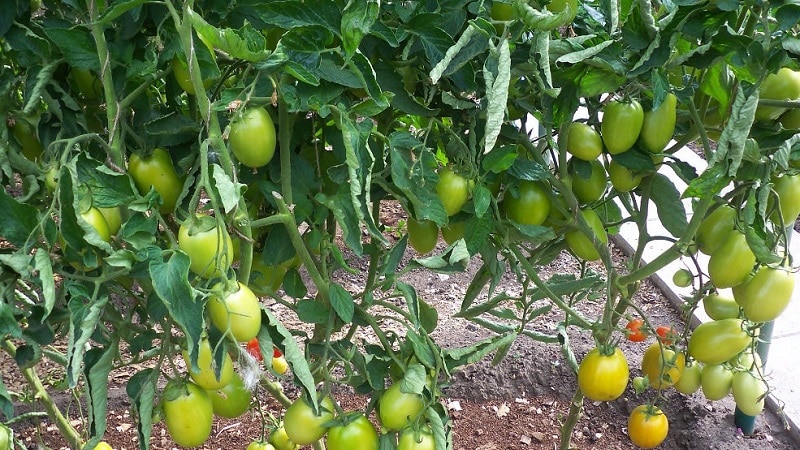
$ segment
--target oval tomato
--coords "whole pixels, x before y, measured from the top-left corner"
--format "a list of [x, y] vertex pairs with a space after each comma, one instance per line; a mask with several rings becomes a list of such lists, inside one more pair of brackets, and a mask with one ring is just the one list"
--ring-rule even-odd
[[626, 151], [633, 147], [637, 140], [642, 127], [644, 116], [644, 112], [640, 103], [634, 99], [630, 101], [610, 101], [603, 109], [603, 115], [601, 123], [601, 133], [603, 142], [609, 153], [613, 155], [621, 153]]
[[36, 134], [36, 130], [34, 126], [25, 120], [20, 118], [17, 118], [12, 129], [12, 134], [21, 146], [22, 154], [31, 161], [37, 161], [44, 151], [44, 149]]
[[[177, 55], [171, 60], [171, 65], [174, 77], [179, 86], [189, 95], [196, 95], [196, 91], [192, 82], [188, 64], [184, 55]], [[203, 79], [203, 85], [206, 90], [211, 87], [215, 80], [211, 79]], [[208, 50], [212, 50], [210, 46]]]
[[382, 425], [389, 430], [396, 431], [402, 430], [419, 416], [425, 407], [425, 403], [422, 395], [414, 393], [406, 393], [401, 390], [401, 383], [398, 382], [391, 385], [381, 396], [379, 400], [379, 417]]
[[[105, 441], [99, 441], [93, 450], [113, 450], [112, 446], [108, 443]], [[0, 445], [0, 449], [3, 449], [2, 445]], [[14, 450], [10, 448], [6, 450]]]
[[195, 383], [204, 389], [209, 390], [214, 390], [222, 388], [230, 383], [234, 375], [232, 360], [229, 355], [225, 353], [222, 367], [219, 372], [219, 378], [216, 374], [214, 360], [210, 344], [207, 339], [200, 340], [197, 359], [197, 369], [192, 368], [188, 351], [183, 350], [182, 355], [190, 376]]
[[399, 435], [397, 450], [436, 450], [434, 437], [431, 433], [429, 428], [422, 430], [414, 430], [411, 428], [405, 428]]
[[699, 362], [695, 362], [685, 366], [681, 376], [674, 385], [674, 388], [685, 395], [690, 395], [698, 391], [701, 386], [701, 375], [703, 366]]
[[418, 221], [410, 216], [407, 221], [407, 230], [409, 243], [418, 253], [423, 254], [430, 252], [435, 248], [438, 238], [439, 231], [436, 223], [430, 220], [424, 220]]
[[174, 210], [183, 186], [183, 182], [176, 172], [169, 154], [164, 148], [157, 148], [149, 155], [141, 155], [135, 152], [129, 157], [128, 170], [140, 195], [146, 195], [152, 188], [163, 199], [158, 211], [162, 214], [168, 214]]
[[594, 235], [589, 237], [579, 230], [574, 230], [568, 231], [564, 236], [570, 250], [578, 257], [588, 261], [592, 261], [600, 259], [600, 254], [594, 246], [593, 241], [595, 239], [603, 244], [608, 244], [608, 237], [599, 216], [594, 210], [586, 209], [580, 211]]
[[288, 363], [284, 356], [273, 356], [271, 362], [271, 366], [274, 371], [279, 375], [285, 374], [288, 370]]
[[301, 396], [287, 408], [284, 417], [284, 428], [289, 439], [300, 446], [312, 444], [320, 439], [329, 430], [325, 424], [334, 418], [334, 405], [332, 400], [328, 397], [323, 398], [319, 407], [319, 415], [315, 414], [314, 409]]
[[276, 450], [274, 446], [267, 442], [259, 441], [252, 441], [246, 448], [246, 450]]
[[0, 450], [13, 450], [13, 435], [11, 429], [4, 424], [0, 423]]
[[701, 375], [701, 384], [704, 396], [709, 400], [716, 401], [726, 397], [730, 392], [732, 386], [733, 374], [732, 370], [726, 364], [706, 364], [703, 368]]
[[493, 20], [498, 21], [509, 21], [515, 19], [515, 13], [513, 7], [510, 3], [494, 0], [491, 5], [490, 16]]
[[545, 9], [551, 12], [556, 13], [560, 13], [569, 8], [569, 16], [571, 21], [576, 15], [578, 11], [578, 5], [577, 0], [553, 0], [545, 5]]
[[[795, 71], [787, 67], [783, 67], [776, 73], [768, 75], [761, 84], [759, 92], [759, 99], [784, 100], [795, 100], [800, 99], [800, 71]], [[755, 115], [755, 119], [759, 121], [768, 121], [775, 120], [787, 110], [785, 108], [777, 107], [758, 106]]]
[[80, 215], [82, 219], [92, 226], [103, 241], [107, 242], [111, 242], [111, 233], [109, 229], [109, 226], [102, 212], [97, 207], [92, 207]]
[[689, 355], [705, 364], [720, 364], [729, 360], [741, 352], [751, 344], [752, 339], [743, 328], [743, 321], [739, 319], [724, 319], [703, 323], [696, 327], [689, 338], [688, 349]]
[[451, 222], [440, 230], [442, 237], [447, 244], [451, 245], [455, 242], [465, 237], [465, 226], [466, 222], [462, 221], [457, 222]]
[[605, 191], [608, 183], [605, 170], [599, 160], [594, 160], [589, 163], [591, 171], [588, 178], [584, 178], [582, 173], [578, 172], [575, 168], [571, 163], [569, 169], [572, 190], [581, 204], [588, 204], [600, 199]]
[[585, 123], [579, 122], [574, 122], [568, 127], [567, 144], [566, 150], [576, 158], [586, 161], [592, 161], [596, 160], [603, 150], [603, 141], [599, 133], [591, 126]]
[[739, 317], [739, 306], [733, 298], [721, 295], [718, 293], [711, 293], [702, 299], [703, 307], [706, 314], [713, 320], [718, 320]]
[[784, 113], [780, 118], [780, 122], [783, 128], [790, 130], [795, 130], [800, 129], [800, 109], [791, 109]]
[[630, 169], [617, 162], [612, 160], [607, 167], [608, 175], [612, 185], [618, 192], [630, 192], [639, 186], [643, 178], [642, 174], [632, 172]]
[[190, 270], [202, 278], [220, 277], [226, 274], [233, 260], [233, 243], [229, 234], [225, 228], [218, 228], [216, 220], [212, 217], [205, 215], [199, 214], [180, 225], [178, 236], [178, 242], [180, 249], [190, 257]]
[[593, 348], [580, 363], [577, 375], [579, 387], [586, 397], [594, 401], [611, 401], [621, 396], [627, 386], [629, 374], [629, 369], [625, 356], [619, 348], [615, 348], [613, 353], [607, 355], [602, 353], [600, 348]]
[[734, 223], [736, 216], [736, 211], [728, 205], [723, 205], [714, 210], [707, 216], [703, 220], [698, 228], [696, 235], [696, 240], [700, 251], [708, 255], [713, 254], [724, 242], [730, 232], [734, 230]]
[[641, 131], [639, 137], [645, 149], [652, 153], [659, 153], [663, 151], [672, 138], [675, 129], [677, 100], [676, 96], [672, 93], [668, 93], [661, 104], [656, 109], [645, 112]]
[[663, 346], [658, 343], [653, 343], [646, 351], [642, 359], [642, 372], [647, 375], [651, 385], [658, 389], [665, 388], [671, 386], [681, 378], [685, 363], [685, 357], [682, 353], [678, 353], [667, 347]]
[[[786, 174], [772, 179], [774, 191], [778, 199], [778, 204], [780, 207], [780, 215], [776, 208], [770, 216], [771, 220], [777, 224], [785, 226], [792, 226], [800, 214], [800, 175], [790, 175]], [[770, 204], [774, 204], [774, 200]]]
[[469, 193], [469, 183], [467, 179], [449, 169], [443, 169], [439, 171], [439, 180], [437, 186], [437, 195], [441, 202], [448, 216], [451, 216], [459, 212], [468, 199]]
[[734, 290], [734, 300], [743, 310], [746, 318], [754, 322], [766, 322], [776, 319], [786, 308], [791, 300], [795, 284], [796, 274], [783, 268], [775, 268], [762, 266], [753, 277]]
[[666, 438], [669, 429], [668, 420], [665, 414], [657, 407], [646, 405], [640, 405], [633, 410], [630, 415], [628, 421], [628, 434], [633, 444], [641, 448], [647, 449], [656, 447], [662, 443]]
[[242, 378], [235, 371], [230, 381], [227, 385], [215, 390], [209, 390], [208, 393], [212, 403], [214, 414], [220, 417], [229, 418], [235, 418], [241, 416], [249, 408], [251, 401], [251, 393], [244, 385]]
[[670, 326], [663, 325], [656, 328], [656, 335], [658, 336], [658, 340], [664, 345], [668, 346], [673, 344], [677, 340], [680, 338], [680, 334], [674, 328]]
[[268, 441], [270, 443], [274, 446], [276, 450], [297, 450], [299, 446], [289, 439], [284, 426], [282, 425], [277, 428], [273, 430], [270, 434]]
[[99, 212], [101, 213], [106, 221], [110, 235], [116, 235], [120, 228], [121, 228], [122, 220], [121, 212], [119, 207], [110, 207], [106, 208], [98, 207]]
[[251, 107], [235, 118], [230, 125], [229, 141], [231, 150], [239, 162], [251, 168], [258, 168], [264, 166], [273, 158], [276, 147], [276, 130], [272, 119], [267, 110], [261, 107]]
[[756, 417], [764, 408], [765, 398], [768, 391], [768, 387], [762, 378], [756, 373], [749, 371], [739, 371], [733, 376], [732, 385], [732, 391], [737, 408], [746, 415]]
[[626, 337], [629, 341], [634, 342], [641, 342], [646, 339], [647, 335], [641, 328], [645, 322], [641, 319], [633, 319], [628, 322], [626, 326]]
[[103, 93], [103, 88], [101, 80], [92, 72], [93, 71], [75, 68], [71, 68], [70, 72], [70, 76], [73, 80], [74, 86], [83, 97], [87, 100], [94, 101], [100, 98]]
[[223, 298], [213, 295], [207, 304], [209, 316], [215, 327], [223, 332], [229, 332], [237, 342], [246, 342], [256, 337], [261, 327], [261, 307], [258, 299], [250, 289], [238, 282], [238, 288], [235, 292], [229, 293]]
[[213, 409], [211, 400], [205, 390], [192, 382], [173, 381], [168, 384], [164, 391], [162, 404], [165, 423], [169, 434], [175, 443], [183, 447], [195, 447], [204, 443], [210, 435], [213, 422]]
[[374, 427], [366, 417], [362, 414], [358, 414], [355, 418], [342, 425], [338, 425], [331, 427], [328, 431], [326, 441], [328, 449], [333, 450], [379, 450], [379, 437]]
[[711, 254], [708, 264], [708, 268], [709, 278], [716, 288], [728, 288], [740, 285], [746, 281], [752, 270], [756, 262], [755, 255], [748, 245], [745, 235], [738, 230], [734, 230], [728, 234], [727, 238], [718, 249]]
[[544, 187], [539, 183], [528, 180], [523, 180], [518, 183], [516, 187], [508, 189], [504, 195], [502, 203], [503, 210], [507, 218], [520, 224], [527, 225], [542, 225], [550, 212], [551, 204], [550, 200]]

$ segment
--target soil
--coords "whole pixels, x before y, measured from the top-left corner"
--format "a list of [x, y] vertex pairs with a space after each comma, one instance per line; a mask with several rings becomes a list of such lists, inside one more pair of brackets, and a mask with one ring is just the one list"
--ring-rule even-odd
[[[486, 359], [455, 373], [441, 400], [452, 416], [454, 450], [547, 449], [558, 448], [560, 426], [566, 419], [577, 379], [556, 345], [540, 343], [528, 338], [519, 338], [503, 360], [496, 366]], [[715, 402], [707, 401], [700, 392], [687, 397], [672, 390], [666, 390], [660, 404], [670, 420], [670, 431], [662, 449], [794, 449], [800, 447], [775, 413], [766, 411], [757, 418], [755, 433], [745, 437], [732, 423], [734, 404], [731, 398]], [[445, 276], [422, 270], [412, 272], [405, 280], [415, 286], [422, 297], [439, 310], [440, 322], [433, 336], [442, 347], [459, 347], [490, 335], [488, 331], [468, 321], [452, 317], [479, 263], [476, 256], [464, 273]], [[627, 417], [633, 408], [653, 398], [653, 390], [637, 396], [630, 386], [621, 398], [613, 402], [595, 403], [587, 401], [572, 438], [573, 449], [634, 449], [627, 436]], [[108, 429], [104, 438], [117, 450], [137, 449], [137, 436], [124, 387], [127, 374], [123, 372], [112, 377], [110, 386]], [[262, 418], [256, 407], [242, 417], [230, 420], [216, 419], [212, 436], [203, 447], [209, 449], [242, 449], [261, 434]], [[54, 425], [42, 414], [11, 425], [26, 448], [63, 448], [65, 444]], [[634, 300], [655, 322], [683, 329], [682, 320], [665, 297], [647, 280]], [[3, 354], [0, 359], [3, 380], [10, 391], [27, 392], [16, 366]], [[70, 411], [73, 424], [80, 428], [85, 414], [80, 401], [67, 390], [54, 395], [59, 403]], [[650, 342], [632, 343], [625, 341], [620, 344], [628, 359], [632, 377], [638, 375], [642, 354]], [[589, 333], [570, 329], [569, 340], [579, 361], [594, 345]], [[565, 252], [539, 275], [546, 279], [551, 273], [566, 272], [577, 273], [578, 263]], [[176, 447], [167, 434], [161, 422], [152, 429], [151, 449], [171, 449]], [[335, 397], [346, 408], [364, 407], [368, 399], [342, 389]], [[282, 408], [261, 389], [256, 396], [263, 412], [280, 417]], [[41, 365], [38, 373], [50, 385], [57, 387], [64, 374], [51, 365]], [[559, 316], [557, 310], [540, 319], [541, 331], [550, 333]], [[386, 224], [390, 228], [403, 218], [402, 210], [396, 206], [387, 210]], [[582, 302], [586, 315], [603, 308], [601, 300]], [[37, 403], [19, 403], [16, 413], [43, 410]], [[520, 287], [508, 276], [499, 289], [512, 291]], [[358, 276], [346, 274], [341, 281], [345, 287], [359, 282]], [[281, 380], [288, 394], [296, 392], [289, 375]], [[625, 256], [615, 249], [615, 261], [624, 265]], [[296, 318], [286, 314], [282, 318], [290, 328]], [[366, 263], [353, 258], [352, 264], [357, 267]], [[274, 306], [268, 306], [278, 313], [282, 310]], [[413, 256], [410, 249], [405, 258]]]

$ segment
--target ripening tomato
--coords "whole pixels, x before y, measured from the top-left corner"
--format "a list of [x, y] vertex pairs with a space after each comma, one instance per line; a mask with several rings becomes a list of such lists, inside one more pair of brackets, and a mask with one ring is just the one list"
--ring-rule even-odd
[[658, 340], [664, 345], [668, 346], [673, 344], [677, 340], [680, 338], [680, 334], [672, 327], [663, 325], [656, 328], [656, 335], [658, 336]]
[[597, 346], [587, 354], [580, 364], [577, 375], [578, 379], [578, 385], [586, 397], [594, 401], [611, 401], [621, 396], [627, 386], [629, 374], [629, 369], [625, 356], [619, 348], [614, 348], [611, 353], [606, 354]]
[[659, 153], [663, 151], [672, 138], [675, 129], [677, 100], [676, 96], [672, 93], [668, 93], [661, 104], [656, 109], [645, 112], [642, 126], [639, 138], [645, 149], [652, 153]]
[[[787, 67], [783, 67], [776, 73], [768, 75], [761, 84], [759, 92], [759, 99], [784, 100], [795, 100], [800, 99], [800, 71], [795, 71]], [[785, 108], [777, 107], [758, 106], [755, 115], [755, 119], [759, 121], [771, 121], [776, 119], [787, 110]]]
[[418, 253], [423, 254], [430, 252], [435, 248], [438, 238], [439, 230], [435, 222], [425, 219], [418, 221], [412, 217], [409, 217], [406, 223], [409, 243]]
[[718, 249], [711, 254], [708, 264], [708, 270], [709, 278], [716, 288], [728, 288], [740, 285], [746, 281], [752, 270], [756, 262], [755, 255], [748, 245], [745, 235], [741, 232], [737, 230], [733, 230], [728, 235], [726, 239]]
[[272, 369], [279, 375], [285, 374], [288, 370], [288, 362], [284, 356], [273, 356], [271, 363]]
[[635, 173], [623, 165], [613, 160], [609, 164], [607, 168], [608, 175], [612, 185], [618, 192], [629, 192], [637, 188], [643, 179], [643, 175], [639, 173]]
[[213, 295], [207, 304], [209, 316], [215, 327], [223, 332], [229, 332], [237, 342], [246, 342], [256, 337], [261, 327], [261, 307], [258, 299], [252, 291], [242, 283], [238, 283], [238, 289], [234, 292], [225, 294], [224, 298]]
[[233, 260], [233, 245], [230, 235], [224, 227], [218, 228], [215, 218], [198, 213], [194, 218], [189, 219], [180, 225], [178, 236], [178, 242], [180, 249], [188, 255], [191, 261], [190, 270], [199, 276], [205, 278], [220, 277], [225, 275], [230, 267]]
[[[107, 442], [105, 441], [101, 441], [96, 444], [96, 445], [93, 450], [113, 450], [112, 446]], [[0, 442], [0, 449], [3, 449], [3, 447]], [[14, 450], [9, 448], [4, 450]]]
[[271, 444], [275, 447], [275, 450], [296, 450], [300, 447], [291, 440], [286, 433], [285, 427], [281, 424], [278, 428], [274, 429], [270, 434], [268, 441]]
[[579, 122], [573, 122], [568, 129], [566, 150], [576, 158], [586, 161], [595, 161], [603, 151], [603, 141], [599, 133], [591, 126], [585, 123]]
[[436, 450], [434, 438], [429, 427], [427, 427], [421, 430], [415, 430], [407, 426], [399, 435], [397, 450]]
[[696, 235], [696, 240], [700, 251], [708, 255], [714, 253], [723, 243], [730, 232], [734, 230], [734, 223], [736, 216], [736, 211], [728, 205], [723, 205], [714, 210], [707, 216], [703, 220], [698, 228]]
[[245, 348], [248, 354], [252, 356], [260, 362], [263, 361], [263, 357], [258, 339], [254, 337], [245, 344]]
[[169, 154], [164, 148], [157, 148], [149, 155], [131, 154], [128, 163], [128, 170], [140, 195], [146, 195], [152, 188], [163, 199], [158, 211], [162, 214], [168, 214], [174, 210], [183, 186], [183, 182], [176, 172]]
[[504, 195], [502, 203], [502, 208], [507, 218], [522, 225], [541, 225], [547, 217], [550, 211], [551, 203], [546, 191], [542, 184], [528, 180], [523, 180], [518, 183], [516, 187], [508, 189]]
[[784, 268], [774, 268], [766, 266], [761, 266], [753, 277], [734, 290], [734, 298], [736, 303], [742, 307], [745, 317], [754, 322], [766, 322], [776, 319], [785, 310], [792, 298], [795, 282], [796, 274]]
[[621, 153], [631, 149], [636, 142], [642, 127], [644, 116], [644, 112], [640, 103], [634, 99], [629, 101], [610, 101], [603, 109], [603, 115], [601, 125], [601, 133], [603, 142], [609, 153], [613, 155]]
[[731, 318], [702, 323], [694, 329], [689, 339], [688, 352], [690, 356], [705, 364], [721, 364], [729, 360], [741, 352], [752, 343], [752, 339], [743, 328], [743, 320]]
[[634, 342], [641, 342], [647, 339], [647, 334], [640, 328], [644, 325], [644, 321], [641, 319], [632, 319], [627, 323], [626, 328], [626, 337], [629, 341]]
[[659, 446], [666, 438], [669, 428], [668, 420], [665, 414], [657, 407], [648, 405], [640, 405], [633, 410], [630, 415], [628, 421], [628, 434], [633, 444], [641, 448], [649, 449]]
[[[773, 187], [778, 200], [778, 204], [780, 207], [780, 215], [776, 208], [769, 218], [777, 224], [785, 226], [793, 226], [800, 212], [800, 174], [796, 175], [791, 175], [785, 174], [778, 177], [773, 177], [772, 181], [774, 185]], [[774, 207], [774, 200], [769, 203]]]
[[301, 446], [311, 444], [319, 440], [329, 430], [325, 424], [331, 421], [334, 417], [334, 404], [330, 397], [324, 397], [319, 406], [319, 415], [315, 414], [314, 409], [306, 402], [304, 398], [300, 397], [287, 408], [284, 417], [284, 426], [287, 435], [291, 441]]
[[681, 376], [674, 385], [674, 388], [685, 395], [690, 395], [698, 391], [701, 386], [701, 375], [703, 366], [699, 362], [694, 362], [685, 366]]
[[190, 376], [195, 383], [206, 390], [214, 390], [222, 388], [230, 383], [234, 375], [232, 359], [226, 352], [223, 359], [222, 367], [219, 371], [219, 378], [214, 370], [216, 369], [211, 347], [207, 338], [200, 341], [197, 359], [197, 369], [192, 368], [189, 355], [187, 350], [182, 351], [183, 358]]
[[327, 448], [331, 450], [379, 450], [379, 437], [374, 427], [368, 419], [362, 414], [358, 414], [354, 418], [348, 419], [347, 423], [333, 426], [328, 430], [326, 440]]
[[732, 391], [737, 408], [746, 415], [755, 417], [764, 409], [765, 397], [769, 388], [757, 372], [747, 371], [739, 371], [734, 374], [732, 382]]
[[572, 187], [572, 190], [581, 204], [588, 204], [599, 200], [603, 195], [607, 187], [608, 182], [605, 170], [601, 162], [597, 160], [589, 162], [590, 170], [588, 178], [584, 178], [582, 173], [578, 173], [573, 164], [569, 164], [569, 170]]
[[246, 448], [245, 450], [276, 450], [274, 446], [271, 444], [267, 442], [259, 441], [252, 441]]
[[681, 378], [685, 364], [685, 354], [676, 352], [669, 348], [658, 343], [654, 343], [646, 350], [642, 360], [642, 372], [648, 376], [651, 385], [658, 389], [669, 387], [676, 383]]
[[441, 202], [448, 216], [451, 216], [459, 212], [468, 199], [470, 187], [467, 179], [449, 169], [445, 168], [439, 171], [439, 180], [437, 186], [437, 195]]
[[235, 117], [230, 126], [229, 142], [231, 150], [239, 162], [251, 168], [258, 168], [264, 166], [273, 158], [276, 147], [276, 132], [273, 120], [267, 110], [261, 107], [252, 107], [242, 112], [240, 116]]
[[209, 397], [211, 398], [214, 414], [220, 417], [229, 418], [235, 418], [241, 416], [249, 408], [251, 401], [251, 393], [244, 385], [242, 378], [239, 374], [234, 372], [230, 382], [226, 385], [218, 389], [208, 391]]
[[389, 387], [381, 396], [379, 400], [379, 416], [382, 426], [393, 431], [398, 431], [403, 429], [418, 417], [422, 412], [425, 406], [424, 400], [421, 394], [403, 392], [401, 389], [401, 382], [396, 382]]
[[588, 261], [592, 261], [600, 259], [600, 254], [594, 246], [593, 241], [595, 239], [603, 244], [608, 244], [608, 238], [601, 219], [595, 211], [590, 209], [584, 209], [580, 211], [594, 235], [590, 237], [585, 235], [580, 230], [574, 229], [565, 233], [565, 239], [570, 250], [578, 257]]
[[210, 435], [213, 422], [213, 408], [211, 400], [205, 390], [192, 382], [183, 382], [176, 379], [168, 383], [163, 393], [163, 403], [162, 403], [164, 418], [168, 433], [175, 443], [183, 447], [195, 447], [204, 443]]
[[703, 307], [705, 312], [711, 319], [716, 320], [731, 318], [738, 318], [740, 313], [739, 306], [732, 297], [724, 296], [718, 293], [711, 293], [702, 299]]
[[701, 379], [701, 385], [704, 396], [709, 400], [716, 401], [726, 397], [730, 392], [732, 386], [733, 372], [726, 364], [707, 364], [702, 368]]

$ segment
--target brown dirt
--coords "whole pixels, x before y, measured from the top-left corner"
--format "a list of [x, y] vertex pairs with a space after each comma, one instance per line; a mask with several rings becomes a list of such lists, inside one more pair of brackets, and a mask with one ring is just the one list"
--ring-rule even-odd
[[[457, 372], [441, 400], [451, 413], [455, 450], [544, 449], [558, 448], [560, 426], [566, 418], [576, 382], [558, 347], [520, 337], [502, 362], [493, 367], [489, 361], [482, 361]], [[662, 449], [791, 449], [799, 447], [777, 416], [770, 412], [762, 413], [757, 420], [756, 433], [746, 437], [736, 430], [732, 422], [733, 402], [731, 398], [711, 403], [699, 393], [686, 397], [670, 389], [660, 404], [670, 420], [670, 433]], [[424, 299], [440, 311], [440, 324], [433, 336], [443, 348], [465, 345], [488, 335], [487, 331], [469, 322], [450, 317], [457, 309], [465, 288], [479, 264], [474, 260], [465, 273], [447, 276], [417, 270], [407, 277]], [[653, 391], [637, 396], [630, 387], [621, 398], [609, 403], [587, 403], [573, 435], [573, 449], [633, 449], [626, 433], [627, 416], [634, 407], [652, 398]], [[122, 374], [112, 380], [109, 403], [109, 424], [105, 439], [117, 450], [137, 448], [135, 424], [131, 417]], [[243, 448], [261, 433], [261, 415], [254, 409], [236, 420], [216, 420], [212, 436], [202, 448], [225, 449]], [[53, 424], [44, 417], [38, 416], [12, 425], [26, 448], [63, 448], [64, 443]], [[652, 284], [646, 281], [634, 300], [655, 322], [682, 327], [680, 317]], [[3, 354], [0, 359], [3, 380], [11, 391], [26, 393], [15, 365]], [[629, 361], [632, 377], [640, 374], [638, 368], [646, 344], [623, 342], [621, 346]], [[569, 338], [579, 360], [594, 345], [588, 333], [571, 330]], [[567, 254], [560, 257], [540, 275], [545, 278], [551, 273], [576, 270], [578, 264]], [[157, 450], [175, 448], [161, 423], [155, 425], [150, 446]], [[75, 425], [81, 426], [81, 404], [67, 392], [56, 393], [61, 405], [68, 405]], [[335, 397], [346, 408], [364, 407], [367, 399], [342, 390]], [[265, 414], [281, 415], [281, 407], [262, 391], [256, 396]], [[57, 386], [64, 375], [50, 365], [41, 365], [40, 373], [50, 385]], [[397, 206], [388, 213], [387, 222], [391, 227], [404, 215]], [[19, 411], [42, 410], [38, 404], [19, 404]], [[539, 323], [546, 329], [558, 316], [556, 311]], [[586, 302], [587, 314], [602, 307], [602, 302]], [[515, 290], [515, 282], [509, 278], [500, 289]], [[358, 282], [358, 277], [345, 275], [343, 285]], [[283, 384], [288, 391], [293, 389], [290, 378], [283, 378]], [[616, 260], [625, 261], [617, 251]], [[286, 317], [289, 327], [294, 318]], [[364, 262], [354, 261], [356, 267]]]

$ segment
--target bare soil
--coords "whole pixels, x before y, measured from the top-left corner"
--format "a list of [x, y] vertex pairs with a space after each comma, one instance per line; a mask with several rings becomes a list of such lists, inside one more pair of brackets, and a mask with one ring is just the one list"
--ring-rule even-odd
[[[455, 374], [442, 399], [452, 418], [455, 450], [548, 449], [558, 448], [560, 428], [567, 415], [576, 384], [576, 377], [566, 363], [559, 347], [540, 343], [527, 338], [519, 338], [503, 361], [493, 367], [489, 361], [481, 361]], [[755, 434], [745, 436], [733, 426], [734, 403], [730, 398], [715, 402], [707, 401], [700, 392], [688, 397], [669, 389], [660, 404], [670, 420], [670, 431], [662, 449], [795, 449], [800, 447], [775, 413], [766, 411], [758, 417]], [[412, 283], [424, 299], [439, 310], [440, 322], [433, 336], [442, 347], [464, 346], [489, 335], [485, 329], [453, 316], [479, 263], [476, 257], [464, 273], [446, 276], [422, 270], [411, 273], [405, 281]], [[626, 434], [627, 418], [632, 409], [653, 397], [653, 391], [637, 396], [630, 387], [620, 399], [606, 403], [586, 402], [572, 439], [573, 449], [634, 449]], [[109, 403], [109, 424], [105, 439], [117, 450], [138, 448], [135, 424], [129, 413], [130, 404], [124, 390], [126, 374], [122, 373], [112, 379]], [[263, 419], [256, 408], [235, 420], [216, 420], [212, 436], [201, 448], [212, 449], [242, 449], [260, 436]], [[25, 448], [63, 448], [65, 444], [54, 425], [45, 416], [37, 416], [12, 425]], [[682, 320], [661, 293], [650, 282], [645, 282], [634, 300], [655, 322], [682, 328]], [[23, 394], [27, 391], [15, 365], [3, 354], [0, 358], [2, 378], [9, 390]], [[647, 343], [626, 342], [620, 344], [630, 363], [632, 377], [640, 374], [639, 365]], [[85, 413], [79, 401], [66, 390], [56, 394], [59, 403], [67, 407], [75, 425], [80, 427]], [[588, 333], [570, 330], [569, 339], [579, 361], [595, 344]], [[565, 253], [541, 274], [543, 279], [556, 272], [577, 272], [577, 262]], [[160, 423], [155, 425], [150, 445], [155, 449], [171, 449], [176, 447]], [[264, 414], [281, 415], [281, 407], [261, 390], [255, 395]], [[341, 390], [335, 397], [345, 407], [363, 407], [369, 399]], [[46, 383], [58, 387], [64, 374], [52, 366], [42, 364], [39, 370]], [[542, 331], [553, 333], [559, 311], [555, 311], [541, 321]], [[398, 206], [387, 211], [387, 227], [395, 226], [404, 215]], [[33, 402], [18, 404], [18, 411], [42, 411], [41, 406]], [[587, 315], [602, 308], [602, 300], [584, 303]], [[359, 283], [359, 277], [347, 274], [341, 280], [344, 286]], [[288, 393], [296, 392], [288, 376], [281, 381]], [[509, 277], [500, 289], [518, 289], [514, 280]], [[297, 318], [288, 315], [284, 318], [290, 328]], [[614, 259], [623, 265], [624, 255], [616, 251]], [[355, 259], [351, 262], [357, 267], [366, 263]]]

